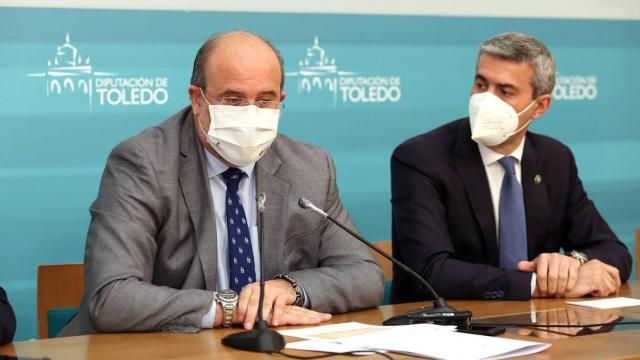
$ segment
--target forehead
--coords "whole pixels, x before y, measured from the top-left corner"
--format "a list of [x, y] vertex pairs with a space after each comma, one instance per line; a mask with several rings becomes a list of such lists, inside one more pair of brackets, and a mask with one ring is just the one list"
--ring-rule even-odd
[[527, 62], [519, 62], [505, 59], [485, 53], [479, 56], [476, 66], [476, 75], [481, 77], [490, 83], [503, 84], [510, 84], [519, 88], [533, 90], [531, 83], [534, 71], [532, 65]]
[[278, 58], [272, 49], [260, 39], [242, 34], [238, 34], [222, 39], [212, 51], [207, 62], [206, 71], [207, 86], [219, 89], [232, 87], [234, 91], [267, 91], [279, 89], [281, 76]]

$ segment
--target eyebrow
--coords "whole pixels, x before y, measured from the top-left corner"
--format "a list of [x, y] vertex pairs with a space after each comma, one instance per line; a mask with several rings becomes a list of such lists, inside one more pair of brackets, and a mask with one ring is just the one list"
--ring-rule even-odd
[[219, 97], [230, 96], [240, 97], [244, 97], [244, 95], [240, 92], [234, 90], [228, 89], [218, 95]]
[[[497, 86], [503, 89], [509, 89], [518, 90], [518, 88], [516, 85], [509, 83], [497, 83]], [[483, 76], [479, 74], [476, 74], [474, 80], [480, 80], [486, 83], [488, 83], [487, 79]]]
[[476, 74], [474, 80], [481, 80], [485, 82], [487, 82], [486, 78], [479, 74]]
[[[224, 91], [219, 95], [220, 97], [229, 96], [242, 97], [246, 97], [244, 93], [235, 90], [229, 89], [228, 89]], [[266, 90], [268, 91], [259, 92], [256, 97], [259, 97], [267, 95], [273, 96], [277, 96], [276, 92], [272, 90]]]

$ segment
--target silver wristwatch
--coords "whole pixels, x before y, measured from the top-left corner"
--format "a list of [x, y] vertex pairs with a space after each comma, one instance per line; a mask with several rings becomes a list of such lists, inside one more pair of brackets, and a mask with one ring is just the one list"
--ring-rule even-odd
[[581, 262], [580, 263], [580, 265], [582, 265], [587, 262], [589, 261], [589, 259], [587, 255], [582, 252], [574, 250], [566, 254]]
[[229, 289], [221, 290], [214, 293], [214, 299], [216, 303], [220, 305], [222, 309], [222, 327], [229, 327], [232, 325], [236, 310], [239, 297], [235, 291]]

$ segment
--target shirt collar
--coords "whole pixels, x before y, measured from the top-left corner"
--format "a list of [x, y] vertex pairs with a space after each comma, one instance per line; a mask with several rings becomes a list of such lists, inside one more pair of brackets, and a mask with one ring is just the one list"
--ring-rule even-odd
[[[208, 177], [212, 178], [221, 174], [230, 167], [225, 164], [219, 159], [208, 151], [209, 150], [204, 149], [204, 151], [207, 163], [207, 167]], [[252, 177], [254, 168], [256, 163], [255, 162], [243, 167], [239, 167], [246, 175], [249, 180]]]
[[522, 158], [524, 148], [524, 144], [526, 137], [523, 137], [522, 141], [514, 151], [510, 154], [506, 155], [498, 153], [492, 150], [486, 146], [480, 143], [477, 143], [479, 148], [480, 154], [484, 165], [487, 166], [496, 162], [500, 159], [506, 156], [511, 156], [517, 159], [518, 163], [520, 163]]

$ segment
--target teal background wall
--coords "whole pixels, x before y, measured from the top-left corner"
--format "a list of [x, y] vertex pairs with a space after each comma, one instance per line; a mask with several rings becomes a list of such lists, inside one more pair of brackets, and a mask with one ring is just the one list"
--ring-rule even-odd
[[[237, 29], [251, 30], [271, 39], [284, 55], [288, 75], [285, 88], [288, 94], [280, 131], [292, 137], [327, 148], [335, 158], [342, 197], [364, 235], [373, 240], [390, 240], [389, 159], [393, 148], [405, 139], [465, 115], [479, 43], [500, 32], [517, 31], [532, 34], [547, 44], [556, 57], [564, 88], [557, 91], [551, 110], [530, 129], [556, 137], [573, 148], [586, 190], [617, 234], [633, 252], [633, 233], [640, 224], [640, 124], [637, 118], [640, 53], [640, 21], [536, 19], [454, 17], [203, 12], [0, 8], [0, 285], [6, 288], [18, 316], [17, 341], [36, 337], [36, 269], [38, 264], [82, 262], [90, 204], [95, 198], [106, 157], [115, 144], [162, 120], [188, 104], [187, 90], [194, 54], [209, 34], [219, 31]], [[91, 73], [73, 73], [72, 81], [91, 79], [96, 87], [100, 78], [153, 79], [154, 85], [146, 89], [166, 91], [166, 102], [148, 105], [102, 104], [95, 86], [92, 98], [78, 90], [47, 95], [47, 82], [56, 79], [46, 74], [67, 34], [84, 62], [90, 57]], [[344, 100], [341, 88], [334, 93], [325, 88], [300, 91], [304, 79], [311, 81], [313, 76], [302, 74], [304, 60], [316, 37], [329, 65], [336, 65], [337, 73], [317, 75], [323, 81], [330, 78], [338, 84], [361, 77], [380, 82], [387, 91], [395, 85], [396, 101], [363, 102], [363, 97]], [[103, 87], [113, 93], [113, 100], [123, 92], [129, 96], [136, 87]], [[568, 100], [559, 95], [573, 92], [574, 96], [588, 90], [590, 98]], [[354, 93], [376, 91], [364, 86], [343, 91]]]

